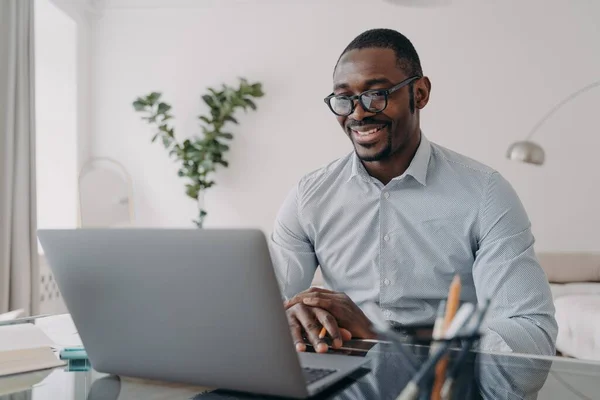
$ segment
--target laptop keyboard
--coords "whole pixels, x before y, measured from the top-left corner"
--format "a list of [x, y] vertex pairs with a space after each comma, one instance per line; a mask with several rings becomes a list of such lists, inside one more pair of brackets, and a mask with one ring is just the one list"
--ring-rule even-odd
[[321, 369], [315, 368], [303, 367], [302, 369], [307, 385], [315, 382], [331, 374], [336, 372], [338, 370], [330, 369]]

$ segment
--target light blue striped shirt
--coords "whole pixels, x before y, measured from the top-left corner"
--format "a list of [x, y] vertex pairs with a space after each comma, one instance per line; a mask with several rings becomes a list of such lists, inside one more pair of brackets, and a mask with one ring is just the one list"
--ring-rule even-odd
[[271, 253], [283, 295], [290, 297], [308, 288], [319, 265], [326, 285], [334, 291], [345, 292], [359, 307], [369, 301], [377, 302], [387, 319], [406, 324], [433, 322], [439, 301], [446, 298], [449, 286], [455, 274], [460, 275], [462, 282], [461, 301], [478, 302], [491, 297], [492, 303], [486, 322], [486, 334], [482, 343], [483, 349], [546, 354], [554, 354], [557, 331], [553, 303], [548, 281], [535, 256], [531, 224], [517, 195], [509, 183], [496, 171], [471, 159], [430, 142], [422, 134], [420, 145], [408, 169], [385, 185], [369, 175], [354, 152], [302, 178], [285, 200], [279, 212], [270, 242]]

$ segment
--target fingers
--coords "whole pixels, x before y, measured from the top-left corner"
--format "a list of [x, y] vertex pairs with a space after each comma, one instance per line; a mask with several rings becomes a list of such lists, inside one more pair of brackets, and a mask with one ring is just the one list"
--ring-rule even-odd
[[314, 287], [312, 287], [307, 290], [301, 293], [321, 293], [336, 294], [338, 293], [324, 288]]
[[336, 320], [331, 314], [326, 311], [321, 309], [316, 308], [312, 310], [320, 323], [325, 328], [332, 340], [332, 348], [338, 348], [342, 346], [342, 335], [339, 328]]
[[319, 307], [328, 309], [331, 313], [330, 307], [335, 303], [338, 302], [342, 299], [341, 295], [337, 294], [323, 293], [315, 292], [310, 293], [303, 293], [296, 296], [284, 304], [284, 308], [288, 309], [297, 304], [301, 303], [315, 307]]
[[[321, 324], [315, 314], [315, 309], [299, 304], [288, 310], [288, 313], [295, 317], [303, 329], [309, 341], [313, 346], [316, 352], [323, 353], [328, 351], [328, 347], [322, 338], [319, 338], [319, 334], [321, 329]], [[297, 349], [303, 346], [298, 346], [298, 342], [294, 339]]]
[[288, 300], [284, 301], [284, 307], [286, 310], [297, 304], [302, 302], [304, 298], [319, 297], [323, 297], [319, 295], [325, 295], [328, 299], [331, 295], [338, 297], [344, 294], [325, 289], [314, 287], [312, 287], [298, 294], [292, 298]]
[[303, 338], [302, 333], [302, 327], [295, 315], [288, 315], [288, 321], [292, 337], [295, 347], [298, 352], [304, 352], [306, 349], [306, 345]]
[[316, 307], [324, 309], [330, 312], [330, 313], [334, 313], [333, 306], [334, 308], [334, 301], [328, 298], [314, 297], [309, 297], [307, 298], [303, 298], [302, 300], [303, 304], [313, 307]]
[[343, 341], [348, 341], [352, 339], [352, 334], [349, 330], [342, 328], [340, 328], [340, 331], [342, 338]]
[[302, 303], [302, 300], [304, 297], [303, 293], [306, 293], [304, 292], [301, 293], [288, 300], [284, 302], [284, 307], [286, 311], [297, 304]]

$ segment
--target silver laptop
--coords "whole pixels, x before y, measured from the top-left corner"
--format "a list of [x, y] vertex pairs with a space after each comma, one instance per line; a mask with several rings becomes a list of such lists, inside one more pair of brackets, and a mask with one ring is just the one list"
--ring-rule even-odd
[[75, 230], [39, 230], [38, 236], [57, 283], [87, 351], [91, 364], [97, 371], [119, 375], [180, 382], [197, 385], [263, 394], [303, 398], [317, 393], [354, 371], [366, 362], [365, 358], [330, 354], [296, 353], [291, 336], [264, 234], [260, 230], [79, 229]]

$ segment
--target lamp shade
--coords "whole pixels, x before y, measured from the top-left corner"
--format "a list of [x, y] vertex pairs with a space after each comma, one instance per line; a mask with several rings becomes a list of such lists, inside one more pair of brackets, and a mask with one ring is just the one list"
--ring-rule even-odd
[[542, 165], [545, 160], [545, 153], [542, 147], [536, 143], [529, 141], [520, 141], [512, 144], [509, 148], [507, 154], [507, 158], [511, 160], [537, 165]]

